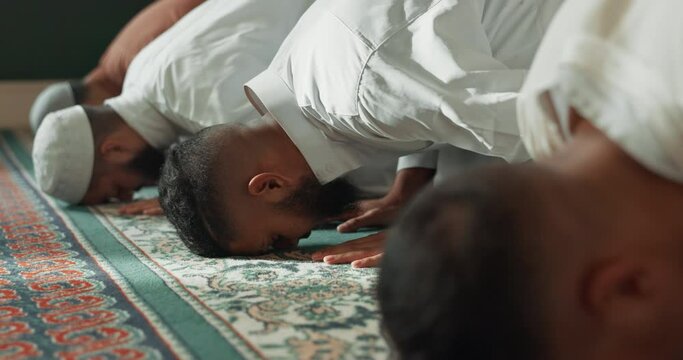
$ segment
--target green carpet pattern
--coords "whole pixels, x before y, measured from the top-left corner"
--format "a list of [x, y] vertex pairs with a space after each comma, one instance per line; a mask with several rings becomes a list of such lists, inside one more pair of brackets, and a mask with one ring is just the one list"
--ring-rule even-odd
[[[331, 230], [315, 230], [309, 240], [303, 240], [299, 250], [248, 258], [206, 259], [195, 256], [185, 249], [164, 217], [124, 217], [116, 214], [116, 205], [93, 207], [68, 207], [36, 191], [32, 176], [29, 134], [4, 131], [0, 135], [0, 291], [0, 357], [17, 358], [169, 358], [368, 359], [389, 357], [389, 350], [380, 332], [375, 293], [377, 270], [356, 270], [347, 265], [331, 266], [311, 262], [306, 254], [318, 248], [358, 236], [342, 236]], [[32, 256], [34, 265], [43, 261], [53, 269], [58, 263], [71, 268], [57, 275], [45, 273], [44, 278], [52, 287], [40, 295], [22, 267], [31, 265], [20, 261], [22, 256]], [[25, 236], [28, 215], [36, 223], [50, 229], [49, 241]], [[89, 329], [80, 329], [77, 324], [103, 313], [110, 314], [106, 321], [93, 321]], [[84, 290], [69, 289], [83, 283], [91, 284], [87, 291], [88, 310], [73, 304], [85, 301]], [[49, 255], [34, 255], [47, 249], [59, 249], [59, 261]], [[46, 294], [58, 283], [62, 292]], [[56, 304], [68, 303], [59, 310]]]

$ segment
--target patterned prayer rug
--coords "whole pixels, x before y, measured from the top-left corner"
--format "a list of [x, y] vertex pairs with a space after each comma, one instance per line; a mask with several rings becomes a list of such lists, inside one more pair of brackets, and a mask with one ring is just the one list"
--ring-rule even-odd
[[349, 358], [357, 359], [386, 358], [390, 352], [379, 331], [379, 319], [374, 292], [377, 270], [356, 270], [346, 266], [329, 266], [309, 261], [306, 253], [318, 247], [348, 239], [331, 231], [316, 231], [300, 250], [250, 258], [206, 259], [195, 256], [185, 249], [166, 220], [158, 217], [118, 217], [115, 205], [90, 208], [66, 206], [38, 192], [32, 179], [29, 133], [0, 132], [0, 358], [126, 359], [213, 358], [326, 359]]

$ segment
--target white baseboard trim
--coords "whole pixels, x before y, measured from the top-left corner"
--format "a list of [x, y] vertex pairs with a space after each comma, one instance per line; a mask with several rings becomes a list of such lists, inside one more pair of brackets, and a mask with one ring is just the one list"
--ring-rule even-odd
[[0, 80], [0, 128], [9, 128], [14, 129], [29, 128], [29, 123], [28, 118], [31, 105], [38, 94], [48, 85], [58, 81], [58, 80], [17, 81], [6, 81]]

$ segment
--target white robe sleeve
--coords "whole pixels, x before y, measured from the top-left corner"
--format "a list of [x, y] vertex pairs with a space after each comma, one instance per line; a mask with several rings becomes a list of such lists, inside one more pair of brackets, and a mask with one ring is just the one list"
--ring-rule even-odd
[[683, 73], [679, 70], [683, 59], [683, 51], [680, 45], [683, 38], [683, 25], [678, 16], [683, 10], [683, 2], [662, 0], [576, 0], [567, 3], [558, 14], [540, 48], [518, 102], [519, 119], [523, 137], [533, 155], [540, 156], [551, 154], [563, 145], [563, 125], [557, 123], [547, 105], [548, 94], [561, 98], [567, 107], [573, 108], [641, 164], [656, 173], [675, 181], [683, 182], [683, 101]]
[[419, 168], [436, 169], [437, 165], [439, 152], [436, 150], [431, 150], [429, 151], [421, 152], [408, 155], [399, 158], [397, 165], [397, 172], [405, 169], [414, 168]]

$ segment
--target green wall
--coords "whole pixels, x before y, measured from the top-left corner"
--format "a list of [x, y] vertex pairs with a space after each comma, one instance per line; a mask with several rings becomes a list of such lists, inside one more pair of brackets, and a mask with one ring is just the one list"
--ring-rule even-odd
[[151, 2], [147, 0], [0, 0], [0, 80], [80, 78], [96, 65], [99, 58], [108, 44], [129, 19]]

